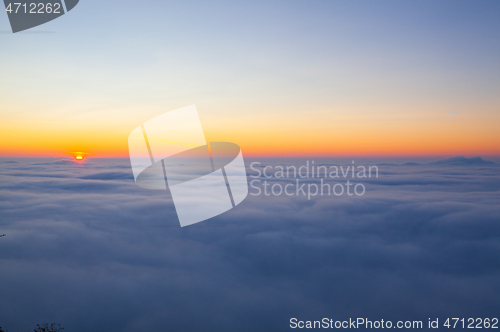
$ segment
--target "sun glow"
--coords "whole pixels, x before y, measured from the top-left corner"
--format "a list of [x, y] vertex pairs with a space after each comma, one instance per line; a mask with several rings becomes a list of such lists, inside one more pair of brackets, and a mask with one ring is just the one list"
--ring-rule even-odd
[[75, 151], [77, 152], [68, 152], [68, 154], [72, 155], [77, 161], [81, 161], [85, 159], [83, 158], [86, 158], [86, 156], [92, 154], [87, 152]]

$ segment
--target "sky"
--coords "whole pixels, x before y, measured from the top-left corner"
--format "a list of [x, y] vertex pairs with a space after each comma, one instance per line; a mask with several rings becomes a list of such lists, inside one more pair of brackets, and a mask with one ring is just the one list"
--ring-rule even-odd
[[91, 153], [95, 157], [128, 157], [127, 136], [140, 124], [158, 115], [187, 105], [196, 104], [208, 141], [225, 141], [237, 143], [248, 156], [471, 156], [500, 157], [500, 137], [497, 132], [500, 114], [500, 3], [496, 1], [248, 1], [112, 1], [82, 0], [72, 11], [58, 19], [25, 32], [12, 35], [6, 14], [0, 16], [0, 157], [58, 157], [75, 150]]
[[[447, 317], [497, 317], [499, 310], [500, 244], [499, 165], [473, 159], [458, 159], [435, 162], [421, 161], [411, 164], [393, 160], [356, 162], [357, 165], [379, 165], [379, 177], [354, 181], [364, 183], [367, 192], [362, 196], [348, 196], [260, 195], [252, 188], [246, 200], [229, 212], [181, 229], [169, 191], [140, 189], [134, 182], [128, 159], [88, 159], [80, 163], [70, 159], [21, 159], [0, 161], [0, 233], [8, 234], [0, 240], [0, 326], [11, 332], [32, 330], [39, 322], [58, 323], [68, 331], [289, 331], [290, 317], [305, 320], [364, 318], [375, 320], [426, 320], [439, 318], [442, 325]], [[304, 165], [306, 160], [246, 159], [247, 163], [260, 162], [259, 166]], [[264, 178], [248, 167], [249, 180], [266, 180], [273, 184], [294, 184], [296, 179]], [[329, 166], [351, 164], [350, 160], [327, 159], [322, 162]], [[330, 183], [345, 183], [345, 178], [325, 180]], [[319, 179], [305, 178], [303, 183], [319, 183]]]

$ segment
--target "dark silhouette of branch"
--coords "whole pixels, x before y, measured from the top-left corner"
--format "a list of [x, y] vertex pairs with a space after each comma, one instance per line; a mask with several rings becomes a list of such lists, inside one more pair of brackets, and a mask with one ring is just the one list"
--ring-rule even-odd
[[49, 325], [48, 323], [44, 323], [42, 324], [37, 324], [37, 326], [34, 330], [34, 332], [59, 332], [63, 330], [65, 329], [63, 328], [61, 328], [60, 324], [57, 324], [53, 323]]

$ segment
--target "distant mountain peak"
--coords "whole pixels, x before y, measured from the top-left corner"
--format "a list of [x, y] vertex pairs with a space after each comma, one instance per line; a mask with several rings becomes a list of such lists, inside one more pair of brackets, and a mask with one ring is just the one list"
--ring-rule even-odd
[[463, 156], [456, 156], [458, 157], [454, 157], [429, 163], [429, 164], [440, 165], [460, 165], [477, 166], [494, 165], [497, 164], [491, 161], [487, 161], [478, 156], [479, 157], [475, 157], [467, 158]]

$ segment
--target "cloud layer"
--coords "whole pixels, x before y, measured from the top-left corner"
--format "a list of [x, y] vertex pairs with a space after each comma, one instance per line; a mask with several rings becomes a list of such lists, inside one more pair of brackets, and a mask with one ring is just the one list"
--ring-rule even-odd
[[[431, 164], [421, 162], [406, 164], [389, 161], [378, 161], [380, 177], [362, 180], [367, 190], [364, 196], [318, 196], [308, 200], [306, 196], [250, 196], [236, 208], [222, 215], [192, 226], [180, 228], [169, 192], [140, 189], [134, 183], [128, 160], [88, 160], [82, 163], [66, 160], [0, 160], [0, 234], [7, 233], [0, 241], [0, 326], [11, 331], [28, 331], [41, 322], [58, 322], [69, 331], [288, 331], [290, 318], [317, 320], [327, 317], [337, 320], [361, 317], [377, 320], [423, 320], [439, 317], [493, 317], [499, 313], [500, 275], [500, 167], [496, 164], [447, 162]], [[305, 165], [305, 160], [264, 160], [261, 165]], [[271, 179], [270, 183], [287, 183], [296, 179]], [[329, 160], [321, 163], [332, 165], [342, 162]], [[304, 179], [314, 184], [318, 179]]]

